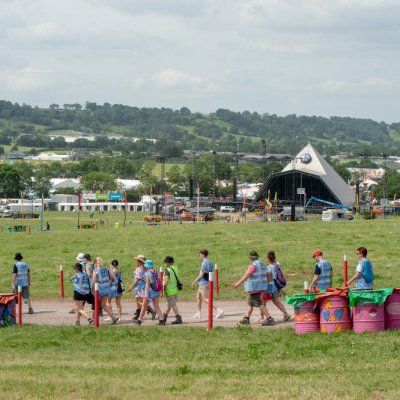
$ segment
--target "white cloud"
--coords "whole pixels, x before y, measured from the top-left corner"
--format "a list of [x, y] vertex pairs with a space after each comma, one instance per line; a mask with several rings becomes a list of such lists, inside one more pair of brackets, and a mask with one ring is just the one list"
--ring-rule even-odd
[[16, 70], [8, 70], [0, 71], [0, 81], [2, 84], [8, 91], [16, 93], [23, 93], [27, 90], [29, 92], [35, 90], [44, 89], [51, 85], [51, 75], [54, 71], [50, 69], [37, 69], [30, 67], [25, 68]]
[[323, 90], [333, 93], [347, 92], [348, 91], [356, 88], [360, 85], [357, 83], [344, 80], [328, 80], [324, 82], [323, 82], [321, 86]]
[[392, 86], [393, 84], [394, 83], [390, 80], [381, 78], [369, 78], [363, 81], [364, 86], [374, 88], [388, 88]]

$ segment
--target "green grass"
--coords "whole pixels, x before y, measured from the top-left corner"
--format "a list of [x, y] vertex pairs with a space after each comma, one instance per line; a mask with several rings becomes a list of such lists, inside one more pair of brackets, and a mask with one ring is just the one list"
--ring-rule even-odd
[[[114, 258], [119, 259], [126, 281], [130, 280], [133, 272], [135, 255], [143, 254], [154, 261], [158, 268], [166, 255], [172, 255], [180, 268], [185, 289], [181, 297], [186, 300], [194, 298], [194, 291], [187, 288], [198, 272], [200, 261], [197, 254], [200, 248], [208, 248], [211, 260], [219, 265], [222, 299], [243, 298], [244, 292], [232, 289], [230, 285], [242, 275], [248, 263], [248, 253], [255, 248], [263, 256], [268, 250], [275, 250], [289, 281], [287, 292], [294, 293], [302, 291], [304, 279], [311, 281], [314, 263], [311, 257], [313, 249], [321, 248], [334, 269], [334, 285], [341, 286], [343, 282], [342, 275], [343, 255], [347, 254], [349, 261], [349, 275], [353, 273], [356, 263], [356, 248], [362, 245], [368, 248], [370, 257], [374, 265], [375, 287], [392, 287], [397, 285], [399, 241], [397, 218], [389, 219], [330, 222], [310, 221], [291, 223], [267, 223], [257, 222], [242, 224], [217, 221], [205, 224], [182, 223], [174, 222], [169, 225], [144, 226], [141, 213], [128, 213], [127, 221], [133, 218], [133, 223], [123, 227], [124, 213], [112, 212], [102, 215], [109, 223], [97, 230], [76, 230], [77, 213], [45, 212], [44, 224], [49, 221], [52, 232], [39, 232], [39, 220], [23, 221], [31, 224], [32, 234], [22, 232], [14, 233], [5, 232], [7, 227], [20, 222], [9, 219], [0, 220], [4, 230], [0, 235], [0, 292], [9, 291], [14, 253], [21, 251], [32, 270], [32, 299], [58, 298], [58, 266], [64, 264], [67, 277], [71, 273], [77, 252], [88, 252], [93, 256], [101, 256], [107, 262]], [[89, 221], [89, 213], [81, 213], [80, 218], [81, 223]], [[118, 220], [120, 227], [117, 231], [113, 223]]]
[[336, 399], [399, 399], [400, 389], [398, 382], [398, 354], [400, 350], [400, 331], [388, 331], [377, 334], [363, 334], [345, 333], [341, 334], [296, 336], [292, 329], [253, 329], [246, 327], [231, 329], [219, 328], [210, 333], [197, 328], [115, 327], [103, 327], [98, 331], [84, 327], [36, 327], [27, 325], [21, 328], [2, 329], [0, 339], [3, 355], [0, 367], [0, 392], [3, 399], [126, 399], [130, 398], [143, 399], [301, 399], [321, 398]]

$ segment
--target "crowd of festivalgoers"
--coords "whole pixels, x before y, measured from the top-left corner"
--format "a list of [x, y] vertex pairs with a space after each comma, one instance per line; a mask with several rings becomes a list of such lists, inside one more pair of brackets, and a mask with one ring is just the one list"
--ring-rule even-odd
[[[135, 268], [132, 283], [125, 288], [123, 277], [118, 260], [114, 259], [107, 265], [100, 256], [93, 259], [89, 254], [79, 253], [74, 264], [74, 273], [70, 280], [73, 287], [74, 310], [70, 311], [76, 315], [75, 325], [80, 325], [82, 317], [87, 319], [89, 325], [94, 325], [94, 290], [98, 287], [100, 312], [107, 322], [115, 324], [122, 320], [122, 306], [121, 299], [125, 290], [134, 294], [137, 307], [132, 319], [134, 324], [141, 325], [146, 315], [150, 315], [152, 320], [158, 319], [158, 325], [165, 325], [171, 311], [175, 314], [172, 324], [177, 325], [183, 322], [178, 306], [178, 295], [183, 286], [181, 281], [179, 268], [175, 265], [173, 256], [166, 256], [164, 260], [164, 272], [162, 281], [155, 270], [153, 261], [140, 254], [135, 257]], [[249, 253], [250, 262], [243, 276], [231, 286], [238, 288], [243, 284], [245, 290], [248, 294], [248, 306], [246, 314], [238, 323], [248, 326], [254, 307], [259, 308], [263, 326], [275, 325], [275, 321], [269, 313], [266, 305], [269, 300], [282, 312], [284, 322], [289, 321], [291, 317], [280, 299], [284, 294], [286, 282], [281, 266], [277, 260], [274, 251], [269, 251], [266, 256], [266, 263], [261, 260], [256, 250]], [[192, 318], [202, 320], [202, 305], [208, 301], [209, 275], [214, 272], [214, 266], [209, 257], [208, 250], [202, 248], [199, 252], [201, 263], [199, 274], [192, 282], [192, 287], [198, 286], [196, 298], [197, 311]], [[15, 253], [12, 284], [15, 292], [21, 286], [22, 298], [28, 307], [29, 313], [33, 314], [29, 290], [31, 277], [29, 265], [24, 261], [21, 253]], [[359, 261], [356, 267], [356, 274], [346, 283], [346, 287], [355, 281], [355, 289], [369, 290], [373, 288], [373, 273], [372, 264], [367, 258], [367, 248], [360, 247], [356, 250]], [[312, 257], [315, 261], [313, 277], [309, 290], [324, 290], [332, 286], [332, 268], [329, 262], [325, 259], [321, 250], [314, 250]], [[213, 303], [216, 318], [222, 318], [225, 312]], [[162, 311], [160, 305], [160, 299], [163, 295], [166, 300], [166, 309]], [[84, 310], [86, 304], [91, 305], [91, 311]], [[113, 308], [113, 299], [115, 299], [116, 314]]]

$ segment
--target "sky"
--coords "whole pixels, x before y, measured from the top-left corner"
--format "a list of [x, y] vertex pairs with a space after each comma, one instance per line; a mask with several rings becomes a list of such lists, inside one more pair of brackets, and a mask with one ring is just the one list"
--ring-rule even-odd
[[220, 108], [282, 115], [347, 116], [399, 123], [400, 65], [400, 1], [394, 0], [131, 0], [0, 0], [0, 99], [42, 107], [57, 104], [94, 102], [146, 107], [188, 108], [193, 112], [210, 113]]

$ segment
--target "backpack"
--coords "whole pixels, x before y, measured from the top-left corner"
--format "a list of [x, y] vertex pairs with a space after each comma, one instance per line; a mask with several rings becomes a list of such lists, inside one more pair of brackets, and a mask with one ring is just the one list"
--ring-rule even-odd
[[275, 262], [277, 263], [274, 263], [274, 267], [276, 272], [276, 278], [273, 279], [274, 282], [277, 289], [280, 290], [284, 288], [287, 284], [286, 280], [280, 267], [279, 263]]
[[368, 259], [365, 263], [363, 263], [362, 277], [364, 278], [364, 279], [367, 284], [368, 282], [368, 284], [373, 282], [373, 275], [372, 266]]
[[151, 274], [152, 276], [150, 280], [150, 285], [151, 289], [155, 291], [160, 292], [162, 291], [163, 287], [162, 283], [156, 271], [152, 270], [151, 269]]

